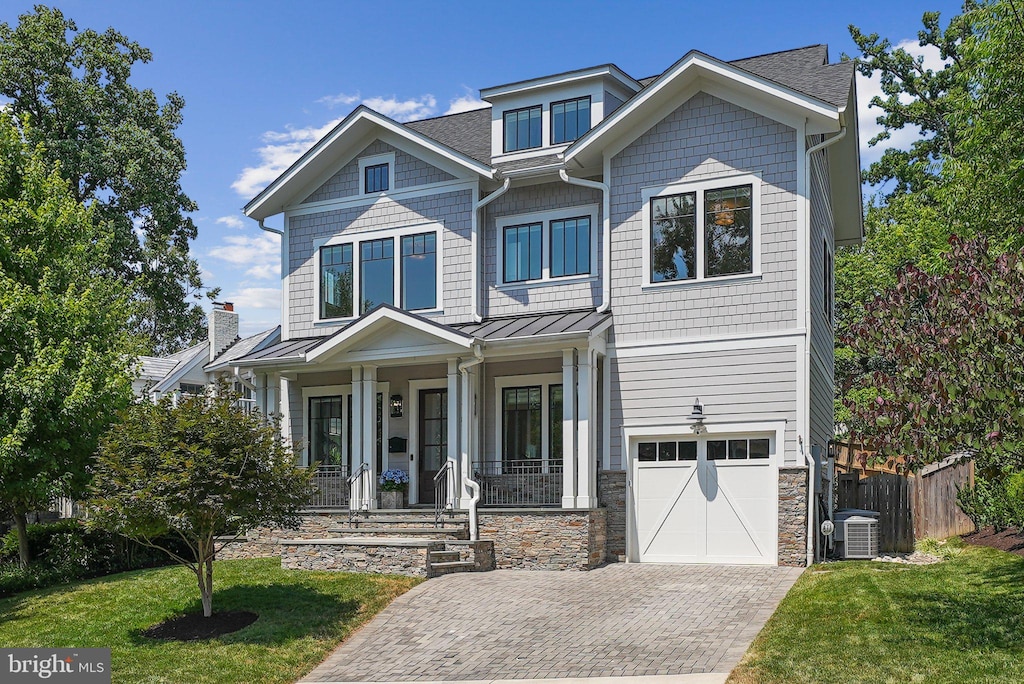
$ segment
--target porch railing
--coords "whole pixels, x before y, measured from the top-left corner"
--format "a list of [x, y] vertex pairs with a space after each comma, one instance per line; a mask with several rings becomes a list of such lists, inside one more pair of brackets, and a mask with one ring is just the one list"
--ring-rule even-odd
[[439, 525], [442, 519], [445, 514], [450, 514], [453, 509], [453, 504], [452, 497], [455, 474], [454, 465], [452, 461], [445, 461], [434, 477], [433, 481], [435, 501], [435, 526]]
[[312, 481], [315, 488], [309, 504], [309, 508], [347, 508], [349, 503], [348, 465], [326, 465], [320, 464], [315, 467]]
[[557, 506], [561, 504], [563, 480], [561, 462], [546, 462], [535, 459], [475, 463], [473, 467], [474, 478], [481, 487], [481, 506]]

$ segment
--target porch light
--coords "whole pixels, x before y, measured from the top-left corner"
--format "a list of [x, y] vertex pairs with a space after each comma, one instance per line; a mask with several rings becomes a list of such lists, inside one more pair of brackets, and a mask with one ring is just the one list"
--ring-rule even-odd
[[698, 397], [696, 398], [691, 413], [688, 418], [692, 423], [691, 430], [697, 435], [705, 433], [707, 429], [703, 423], [705, 416], [704, 417], [703, 407]]
[[389, 401], [390, 409], [390, 417], [395, 418], [403, 417], [403, 397], [398, 394], [390, 395]]

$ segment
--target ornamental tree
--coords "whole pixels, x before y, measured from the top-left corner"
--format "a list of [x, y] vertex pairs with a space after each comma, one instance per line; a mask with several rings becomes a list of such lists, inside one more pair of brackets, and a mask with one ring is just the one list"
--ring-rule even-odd
[[985, 238], [968, 240], [952, 237], [945, 270], [937, 275], [910, 265], [899, 274], [895, 287], [878, 296], [865, 307], [861, 322], [851, 325], [843, 340], [858, 360], [860, 372], [847, 388], [845, 400], [850, 413], [850, 430], [884, 458], [903, 456], [911, 470], [950, 455], [968, 453], [974, 456], [984, 478], [1024, 469], [1024, 406], [1019, 399], [1024, 385], [1024, 261], [1020, 252], [993, 255]]
[[15, 519], [21, 565], [29, 561], [26, 513], [47, 507], [56, 496], [81, 496], [88, 479], [88, 469], [99, 439], [118, 410], [127, 405], [132, 398], [130, 371], [139, 348], [138, 341], [129, 331], [132, 295], [107, 267], [112, 241], [106, 227], [95, 220], [94, 210], [83, 208], [55, 167], [46, 161], [43, 148], [28, 144], [23, 137], [24, 122], [16, 122], [9, 112], [0, 110], [0, 512]]
[[[102, 440], [91, 489], [90, 524], [122, 534], [146, 546], [159, 549], [195, 573], [206, 618], [212, 614], [213, 562], [222, 546], [255, 526], [268, 525], [288, 528], [298, 525], [300, 509], [307, 505], [312, 492], [311, 473], [296, 467], [292, 450], [282, 438], [276, 423], [263, 421], [258, 412], [247, 413], [234, 405], [236, 398], [222, 389], [217, 395], [185, 398], [175, 405], [169, 396], [156, 404], [145, 402], [130, 407]], [[159, 544], [158, 538], [170, 534], [180, 537], [190, 551], [183, 556]]]

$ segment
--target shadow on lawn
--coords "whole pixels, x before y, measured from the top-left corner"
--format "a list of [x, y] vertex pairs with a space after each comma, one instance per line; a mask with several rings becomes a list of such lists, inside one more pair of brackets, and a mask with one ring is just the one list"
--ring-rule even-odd
[[[355, 616], [360, 608], [359, 602], [322, 593], [310, 587], [296, 584], [236, 585], [213, 593], [213, 612], [248, 611], [258, 614], [256, 622], [238, 631], [209, 640], [224, 643], [238, 643], [278, 645], [320, 632], [328, 625], [349, 620]], [[130, 638], [133, 644], [140, 646], [157, 646], [165, 642], [144, 637], [141, 632], [152, 625], [148, 625], [142, 629], [133, 631]], [[202, 611], [202, 605], [198, 596], [183, 611], [166, 614], [164, 620]]]

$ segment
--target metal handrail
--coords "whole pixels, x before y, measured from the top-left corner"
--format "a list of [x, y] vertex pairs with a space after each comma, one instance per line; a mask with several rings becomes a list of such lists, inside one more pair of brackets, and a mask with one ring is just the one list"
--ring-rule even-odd
[[445, 461], [433, 478], [435, 503], [435, 527], [441, 526], [441, 521], [445, 513], [450, 513], [452, 509], [448, 501], [448, 488], [450, 477], [454, 475], [454, 465], [452, 461]]
[[356, 470], [347, 479], [350, 493], [349, 502], [350, 514], [349, 512], [350, 521], [354, 519], [357, 512], [363, 505], [363, 473], [370, 471], [367, 463], [362, 462]]

